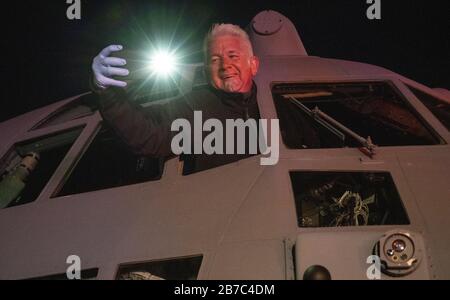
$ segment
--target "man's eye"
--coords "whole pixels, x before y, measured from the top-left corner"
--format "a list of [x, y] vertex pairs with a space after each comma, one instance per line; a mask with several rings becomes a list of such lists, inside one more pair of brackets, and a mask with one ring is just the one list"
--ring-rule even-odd
[[211, 61], [211, 63], [216, 63], [220, 60], [217, 58], [212, 58]]

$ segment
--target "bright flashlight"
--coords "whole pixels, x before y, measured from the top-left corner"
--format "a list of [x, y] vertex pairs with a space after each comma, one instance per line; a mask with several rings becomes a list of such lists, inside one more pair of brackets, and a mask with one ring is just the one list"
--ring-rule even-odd
[[150, 70], [155, 74], [164, 76], [168, 76], [176, 70], [177, 60], [174, 54], [167, 51], [158, 51], [152, 55], [150, 59], [149, 66]]

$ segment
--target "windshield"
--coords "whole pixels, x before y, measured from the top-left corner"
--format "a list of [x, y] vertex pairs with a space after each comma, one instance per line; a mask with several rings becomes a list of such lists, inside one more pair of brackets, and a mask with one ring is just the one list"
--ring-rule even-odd
[[403, 97], [387, 82], [362, 82], [360, 83], [319, 83], [297, 84], [283, 84], [275, 85], [272, 90], [279, 119], [281, 132], [284, 143], [290, 148], [321, 148], [360, 147], [368, 142], [378, 146], [432, 145], [440, 143], [438, 138], [434, 137], [420, 117]]

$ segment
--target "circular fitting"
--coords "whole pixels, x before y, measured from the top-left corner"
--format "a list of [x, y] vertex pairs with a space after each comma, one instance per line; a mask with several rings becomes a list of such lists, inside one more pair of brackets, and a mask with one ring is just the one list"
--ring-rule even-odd
[[332, 280], [331, 275], [328, 269], [323, 266], [319, 265], [314, 265], [307, 268], [307, 269], [304, 273], [303, 280]]
[[284, 17], [280, 14], [274, 11], [270, 10], [266, 10], [258, 14], [253, 20], [252, 26], [255, 32], [261, 35], [271, 35], [276, 33], [282, 28], [283, 24], [283, 19]]
[[392, 247], [394, 251], [400, 253], [404, 251], [406, 247], [406, 244], [404, 240], [402, 239], [397, 239], [399, 240], [395, 240], [392, 244]]
[[415, 241], [415, 235], [409, 231], [397, 230], [386, 232], [376, 244], [374, 248], [373, 254], [378, 255], [382, 263], [381, 266], [381, 271], [385, 274], [391, 276], [398, 277], [407, 275], [415, 271], [419, 265], [421, 260], [421, 249], [417, 249], [417, 244]]

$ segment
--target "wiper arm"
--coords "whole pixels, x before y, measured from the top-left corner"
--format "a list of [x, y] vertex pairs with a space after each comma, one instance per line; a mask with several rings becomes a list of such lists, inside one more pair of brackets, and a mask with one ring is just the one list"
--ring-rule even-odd
[[369, 155], [367, 156], [371, 157], [375, 154], [375, 150], [376, 146], [372, 141], [370, 135], [366, 138], [362, 137], [355, 132], [322, 111], [316, 106], [312, 112], [316, 115], [328, 122], [337, 127], [352, 137], [360, 143], [363, 147], [363, 149], [359, 148], [363, 153]]
[[306, 114], [311, 117], [311, 118], [337, 137], [337, 138], [343, 142], [345, 142], [345, 134], [340, 131], [339, 130], [328, 123], [319, 118], [316, 114], [303, 104], [297, 99], [291, 96], [289, 98], [292, 102], [295, 105], [299, 108]]
[[[320, 110], [317, 106], [312, 110], [308, 108], [297, 99], [292, 96], [288, 98], [298, 107], [301, 108], [304, 112], [313, 117], [314, 121], [315, 120], [329, 129], [342, 135], [342, 131], [357, 140], [363, 147], [359, 150], [371, 158], [375, 155], [375, 151], [376, 145], [372, 141], [370, 135], [366, 138], [362, 137], [352, 130], [347, 127], [324, 112]], [[343, 140], [345, 140], [345, 135]]]

